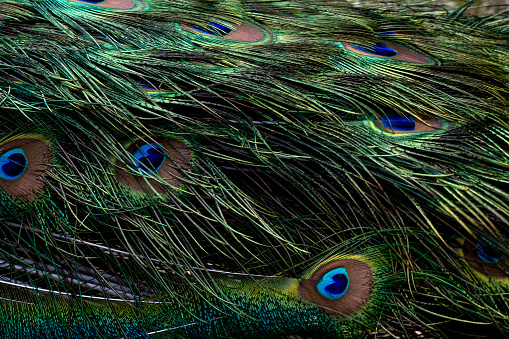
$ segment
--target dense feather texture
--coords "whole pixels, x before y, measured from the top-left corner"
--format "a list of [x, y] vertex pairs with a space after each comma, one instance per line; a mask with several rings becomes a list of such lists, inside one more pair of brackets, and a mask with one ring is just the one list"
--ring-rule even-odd
[[361, 7], [338, 1], [292, 1], [30, 0], [0, 2], [0, 67], [1, 85], [0, 194], [2, 226], [0, 328], [4, 337], [190, 338], [271, 337], [298, 334], [362, 337], [381, 328], [403, 334], [412, 325], [438, 336], [454, 336], [449, 330], [507, 336], [508, 220], [508, 50], [505, 44], [509, 23], [506, 12], [480, 17], [462, 15], [472, 1], [450, 13], [414, 3], [386, 4], [363, 2]]

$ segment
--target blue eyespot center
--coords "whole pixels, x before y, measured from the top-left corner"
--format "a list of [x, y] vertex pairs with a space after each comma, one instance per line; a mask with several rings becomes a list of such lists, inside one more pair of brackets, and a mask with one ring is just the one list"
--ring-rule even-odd
[[352, 46], [356, 49], [366, 53], [385, 57], [393, 57], [397, 55], [397, 52], [386, 45], [382, 43], [376, 43], [375, 45], [371, 46], [353, 44]]
[[317, 289], [319, 293], [323, 296], [328, 299], [334, 300], [339, 298], [343, 296], [347, 291], [349, 286], [349, 280], [347, 272], [345, 268], [336, 268], [323, 276], [321, 281], [317, 285]]
[[399, 115], [395, 114], [388, 114], [381, 117], [381, 124], [385, 127], [389, 129], [400, 131], [412, 131], [416, 129], [416, 122], [412, 118]]
[[134, 160], [137, 167], [143, 171], [142, 175], [152, 174], [153, 173], [160, 169], [165, 160], [165, 156], [161, 146], [156, 143], [150, 143], [140, 146], [139, 148], [134, 154]]
[[209, 21], [207, 22], [208, 26], [209, 27], [203, 28], [199, 28], [193, 25], [189, 25], [191, 28], [199, 32], [216, 36], [220, 36], [221, 37], [229, 35], [233, 30], [233, 29], [227, 26], [227, 22], [223, 20], [222, 21], [226, 24], [220, 24], [216, 22]]
[[14, 180], [20, 177], [24, 172], [26, 168], [27, 163], [27, 159], [24, 152], [21, 148], [17, 148], [11, 150], [4, 153], [0, 156], [0, 178], [7, 180]]
[[499, 262], [504, 256], [504, 255], [499, 252], [491, 246], [484, 244], [477, 243], [476, 248], [476, 252], [478, 257], [485, 262], [489, 264], [491, 264]]

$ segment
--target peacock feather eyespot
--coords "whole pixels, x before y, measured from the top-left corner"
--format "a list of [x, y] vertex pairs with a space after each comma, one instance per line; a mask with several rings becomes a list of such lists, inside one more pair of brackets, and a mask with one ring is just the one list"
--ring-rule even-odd
[[314, 304], [326, 313], [336, 316], [350, 316], [360, 311], [366, 304], [372, 293], [373, 285], [373, 274], [371, 266], [366, 262], [362, 261], [357, 259], [341, 259], [328, 261], [321, 265], [312, 273], [308, 279], [302, 279], [299, 284], [298, 291], [299, 295], [304, 299]]
[[[354, 55], [374, 61], [384, 61], [382, 60], [428, 65], [433, 65], [437, 64], [437, 61], [431, 57], [408, 46], [397, 42], [383, 41], [379, 41], [372, 45], [357, 44], [351, 43], [342, 43], [341, 45], [345, 50]], [[390, 34], [381, 34], [385, 36]]]
[[210, 42], [228, 40], [226, 41], [251, 43], [265, 43], [273, 40], [273, 35], [267, 29], [252, 22], [248, 22], [245, 20], [239, 24], [231, 22], [218, 18], [212, 18], [207, 21], [207, 25], [199, 27], [191, 24], [182, 24], [181, 26], [186, 30], [197, 34], [202, 38]]
[[38, 135], [20, 135], [8, 137], [0, 142], [0, 187], [5, 193], [11, 197], [26, 201], [31, 201], [37, 198], [41, 193], [46, 185], [46, 183], [43, 179], [53, 162], [53, 154], [49, 142], [45, 137]]
[[140, 139], [126, 145], [126, 151], [132, 155], [132, 160], [125, 163], [117, 161], [117, 166], [116, 175], [120, 183], [135, 191], [141, 192], [145, 192], [150, 194], [167, 192], [172, 189], [182, 184], [185, 175], [185, 171], [191, 167], [192, 157], [191, 149], [184, 141], [179, 138], [173, 137], [158, 137], [152, 138]]
[[100, 9], [113, 10], [136, 11], [141, 11], [145, 10], [150, 6], [145, 1], [139, 0], [65, 0], [63, 1], [87, 5], [93, 7]]
[[503, 253], [494, 242], [483, 239], [475, 244], [470, 242], [465, 239], [460, 239], [459, 243], [461, 247], [457, 250], [460, 256], [472, 270], [476, 276], [486, 283], [489, 284], [495, 283], [509, 286], [509, 263]]
[[478, 243], [476, 245], [476, 252], [478, 257], [485, 262], [489, 264], [493, 264], [499, 262], [504, 256], [504, 255], [488, 244], [484, 244]]
[[22, 148], [17, 148], [6, 152], [0, 155], [0, 178], [7, 180], [15, 180], [19, 178], [25, 171], [27, 165], [27, 161], [26, 156]]
[[394, 113], [388, 113], [383, 115], [379, 118], [375, 117], [371, 119], [366, 120], [367, 125], [378, 133], [388, 136], [395, 137], [417, 137], [421, 135], [446, 131], [454, 127], [454, 124], [443, 119], [430, 117], [421, 117], [421, 118], [406, 116]]

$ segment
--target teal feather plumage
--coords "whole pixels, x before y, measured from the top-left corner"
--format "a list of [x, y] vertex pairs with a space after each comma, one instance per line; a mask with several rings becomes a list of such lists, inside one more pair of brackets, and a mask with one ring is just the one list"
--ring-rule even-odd
[[298, 335], [360, 338], [382, 330], [411, 337], [414, 328], [436, 337], [454, 337], [457, 332], [478, 335], [508, 336], [508, 190], [508, 11], [482, 16], [465, 14], [473, 0], [453, 11], [420, 3], [305, 1], [13, 0], [0, 2], [0, 123], [0, 217], [2, 227], [0, 261], [0, 334], [6, 338], [271, 338]]

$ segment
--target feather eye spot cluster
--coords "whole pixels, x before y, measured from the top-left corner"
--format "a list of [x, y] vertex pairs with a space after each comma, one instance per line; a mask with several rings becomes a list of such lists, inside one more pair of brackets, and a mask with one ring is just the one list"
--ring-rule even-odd
[[[436, 336], [446, 332], [450, 323], [475, 324], [482, 332], [497, 328], [508, 334], [509, 251], [502, 234], [507, 233], [509, 187], [507, 90], [509, 63], [504, 44], [509, 23], [504, 16], [466, 17], [425, 4], [381, 4], [320, 1], [11, 0], [0, 2], [0, 23], [4, 37], [2, 67], [2, 134], [0, 138], [0, 218], [3, 222], [0, 264], [2, 279], [0, 332], [6, 337], [144, 337], [154, 335], [200, 338], [309, 336], [368, 337], [381, 327], [398, 335], [421, 327]], [[456, 242], [463, 235], [470, 243]]]
[[299, 295], [305, 300], [314, 304], [324, 312], [333, 316], [346, 316], [354, 314], [362, 310], [368, 301], [372, 293], [372, 288], [374, 279], [371, 267], [367, 262], [355, 259], [341, 259], [330, 261], [318, 267], [311, 275], [308, 279], [304, 279], [300, 281], [298, 289]]

